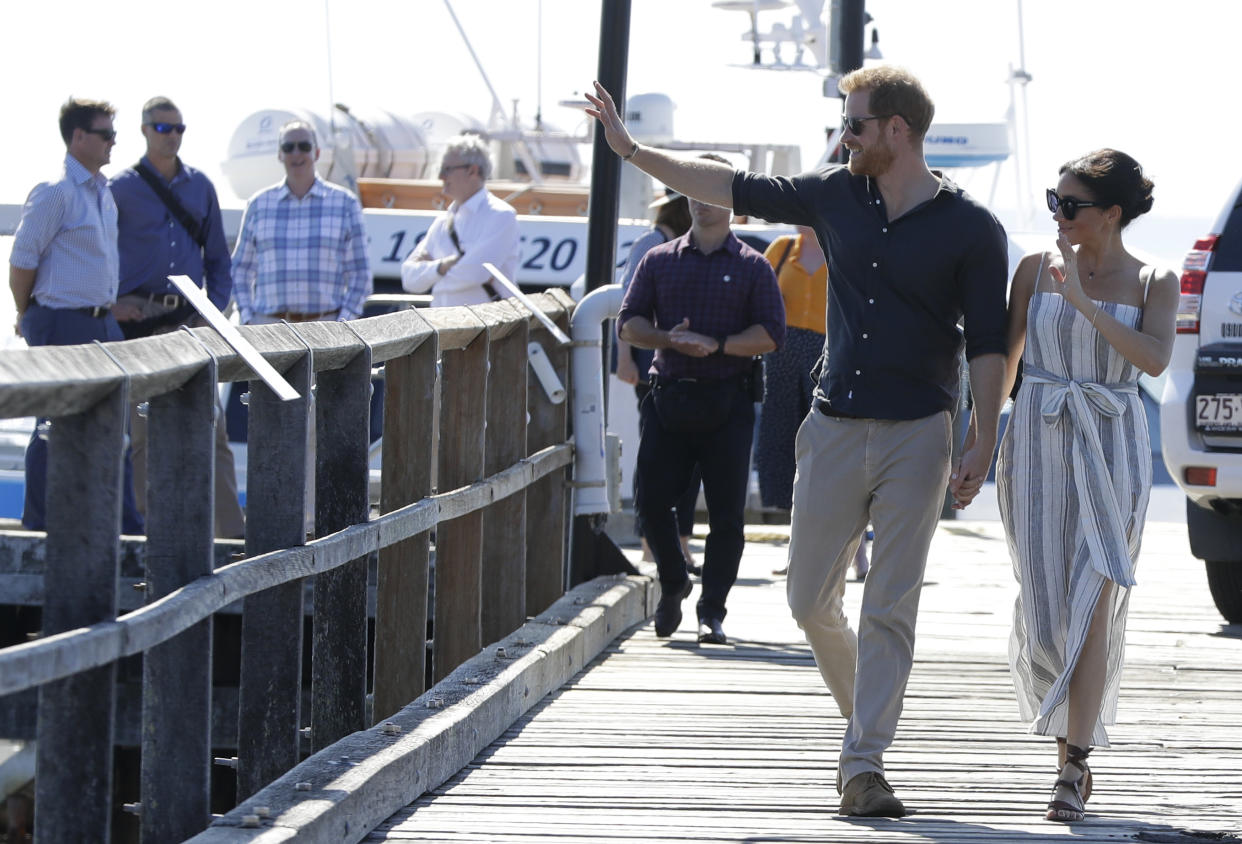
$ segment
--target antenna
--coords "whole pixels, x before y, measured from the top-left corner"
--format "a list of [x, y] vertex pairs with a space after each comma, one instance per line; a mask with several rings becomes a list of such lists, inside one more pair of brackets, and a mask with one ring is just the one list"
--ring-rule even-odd
[[[488, 129], [492, 130], [497, 126], [504, 126], [507, 120], [501, 101], [472, 45], [453, 8], [451, 0], [444, 0], [444, 4], [492, 98], [492, 110]], [[517, 137], [516, 150], [533, 182], [542, 183], [542, 172], [522, 135], [520, 126], [515, 118], [512, 125], [512, 131]]]
[[537, 11], [537, 78], [535, 124], [535, 131], [542, 131], [542, 16], [543, 0], [538, 0]]
[[[1009, 118], [1013, 132], [1014, 144], [1016, 203], [1019, 227], [1027, 230], [1032, 225], [1033, 215], [1030, 204], [1031, 188], [1027, 155], [1029, 151], [1029, 127], [1026, 85], [1034, 78], [1025, 70], [1024, 34], [1022, 0], [1016, 0], [1017, 14], [1019, 65], [1015, 69], [1011, 64], [1008, 82], [1010, 89], [1010, 101]], [[1021, 94], [1020, 116], [1015, 87], [1019, 87]]]
[[334, 172], [339, 171], [341, 175], [336, 181], [345, 185], [356, 195], [358, 191], [356, 168], [351, 136], [348, 130], [339, 126], [337, 120], [337, 111], [339, 107], [334, 96], [334, 78], [332, 62], [332, 48], [330, 14], [330, 0], [324, 0], [325, 40], [326, 45], [329, 105], [328, 110], [330, 129], [332, 136], [332, 163], [325, 177], [330, 179]]

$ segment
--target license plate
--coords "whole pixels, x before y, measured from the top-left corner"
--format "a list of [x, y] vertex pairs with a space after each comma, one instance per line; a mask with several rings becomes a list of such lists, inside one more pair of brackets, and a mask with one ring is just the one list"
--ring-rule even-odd
[[1242, 394], [1206, 394], [1196, 396], [1196, 427], [1200, 430], [1212, 432], [1242, 432]]

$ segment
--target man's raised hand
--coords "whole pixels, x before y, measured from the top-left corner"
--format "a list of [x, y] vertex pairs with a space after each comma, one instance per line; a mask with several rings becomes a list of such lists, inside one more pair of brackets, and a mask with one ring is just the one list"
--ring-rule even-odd
[[629, 155], [634, 148], [635, 142], [624, 125], [616, 106], [611, 96], [597, 80], [594, 84], [596, 94], [584, 94], [594, 107], [585, 109], [588, 115], [600, 121], [605, 133], [605, 138], [611, 149], [620, 156]]

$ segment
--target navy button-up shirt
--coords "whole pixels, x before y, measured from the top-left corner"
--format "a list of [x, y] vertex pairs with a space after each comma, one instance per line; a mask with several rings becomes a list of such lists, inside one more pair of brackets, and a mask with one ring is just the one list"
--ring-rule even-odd
[[[167, 185], [191, 216], [198, 221], [206, 238], [204, 247], [200, 248], [155, 192], [133, 168], [128, 168], [111, 180], [110, 187], [118, 209], [118, 241], [120, 265], [119, 294], [157, 295], [176, 294], [178, 290], [166, 280], [168, 275], [185, 275], [205, 286], [208, 298], [221, 311], [227, 306], [232, 290], [231, 259], [224, 233], [218, 198], [213, 184], [200, 172], [181, 163], [178, 174]], [[145, 156], [141, 161], [158, 179], [163, 177]]]
[[1007, 239], [1002, 226], [991, 213], [943, 175], [935, 197], [890, 222], [878, 189], [869, 177], [851, 175], [844, 166], [831, 166], [790, 178], [738, 172], [732, 186], [735, 212], [769, 220], [813, 227], [827, 257], [829, 286], [825, 355], [816, 394], [837, 410], [858, 417], [899, 420], [921, 418], [953, 407], [959, 393], [963, 317], [967, 359], [989, 353], [1006, 354]]
[[[648, 318], [657, 329], [670, 330], [688, 317], [690, 330], [716, 338], [739, 333], [753, 325], [762, 325], [779, 349], [783, 345], [785, 330], [784, 305], [772, 267], [763, 255], [729, 234], [720, 247], [705, 255], [695, 243], [691, 231], [680, 237], [650, 249], [642, 258], [629, 285], [618, 318], [619, 327], [636, 315]], [[711, 355], [700, 359], [672, 349], [658, 349], [650, 373], [669, 379], [690, 378], [721, 379], [750, 372], [750, 359], [731, 355]]]

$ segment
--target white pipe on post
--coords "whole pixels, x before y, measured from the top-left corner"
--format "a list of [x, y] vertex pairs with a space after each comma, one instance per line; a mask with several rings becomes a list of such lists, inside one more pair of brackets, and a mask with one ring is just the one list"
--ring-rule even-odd
[[603, 320], [617, 316], [622, 302], [623, 287], [613, 284], [600, 287], [587, 294], [576, 306], [571, 317], [571, 333], [574, 344], [571, 356], [572, 407], [575, 450], [573, 481], [574, 516], [610, 513], [605, 453], [604, 378], [607, 367], [602, 358]]

